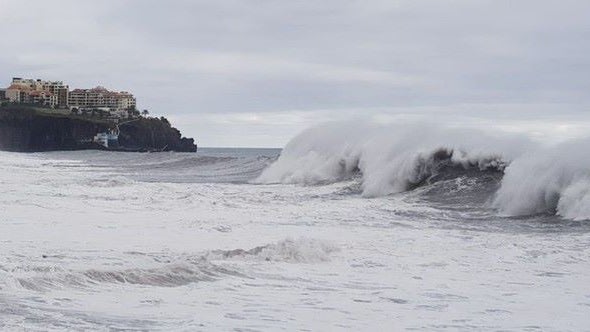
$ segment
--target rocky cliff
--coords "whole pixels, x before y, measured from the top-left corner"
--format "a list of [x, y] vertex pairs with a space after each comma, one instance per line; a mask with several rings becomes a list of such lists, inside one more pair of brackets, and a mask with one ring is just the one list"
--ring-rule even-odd
[[[0, 150], [27, 152], [61, 150], [94, 149], [99, 147], [91, 141], [98, 132], [103, 132], [115, 125], [112, 121], [69, 114], [62, 112], [23, 107], [9, 107], [0, 107]], [[164, 118], [142, 118], [120, 126], [119, 144], [123, 148], [142, 150], [155, 150], [189, 152], [197, 151], [193, 139], [181, 137], [181, 133]]]
[[194, 139], [182, 137], [180, 131], [170, 125], [169, 120], [163, 118], [141, 118], [136, 121], [123, 124], [120, 127], [119, 144], [124, 147], [135, 148], [147, 148], [172, 151], [195, 152], [197, 147], [194, 143]]

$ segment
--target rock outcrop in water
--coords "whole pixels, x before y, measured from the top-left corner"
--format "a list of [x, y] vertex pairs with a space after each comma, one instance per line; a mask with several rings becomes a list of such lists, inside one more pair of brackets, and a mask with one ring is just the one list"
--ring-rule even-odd
[[[91, 141], [97, 133], [106, 131], [116, 125], [112, 120], [88, 117], [70, 114], [65, 112], [41, 110], [31, 107], [10, 106], [0, 108], [0, 150], [24, 152], [30, 152], [62, 150], [97, 149], [102, 148]], [[164, 118], [140, 118], [135, 121], [120, 125], [119, 144], [123, 149], [136, 150], [154, 150], [188, 152], [195, 152], [197, 148], [192, 138], [186, 138]]]

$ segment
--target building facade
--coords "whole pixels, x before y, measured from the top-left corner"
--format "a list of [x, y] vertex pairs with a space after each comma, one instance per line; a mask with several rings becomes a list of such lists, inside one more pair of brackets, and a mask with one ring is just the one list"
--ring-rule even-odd
[[56, 103], [57, 107], [62, 108], [68, 108], [69, 87], [68, 85], [64, 85], [62, 81], [53, 81], [51, 82], [47, 81], [43, 83], [43, 90], [52, 93], [56, 98]]
[[106, 108], [114, 112], [125, 112], [130, 109], [135, 109], [136, 105], [136, 100], [133, 95], [127, 92], [123, 91], [120, 92], [110, 91], [103, 87], [100, 86], [92, 89], [74, 89], [69, 94], [68, 103], [70, 108], [87, 109], [93, 109]]
[[128, 111], [136, 109], [136, 98], [130, 93], [125, 91], [115, 92], [100, 86], [90, 89], [79, 89], [69, 90], [69, 86], [60, 81], [46, 81], [38, 79], [30, 79], [14, 77], [10, 86], [6, 89], [0, 90], [0, 100], [6, 100], [13, 103], [18, 103], [38, 105], [54, 108], [68, 108], [72, 110], [84, 111], [99, 110], [103, 112], [107, 112], [116, 117], [126, 117], [130, 115]]
[[5, 95], [8, 100], [15, 103], [37, 104], [54, 108], [56, 107], [65, 108], [68, 106], [68, 99], [69, 87], [61, 81], [48, 81], [29, 79], [14, 77], [11, 84], [6, 90]]
[[55, 108], [58, 105], [57, 96], [50, 92], [46, 91], [42, 91], [34, 90], [30, 88], [16, 85], [12, 85], [6, 90], [5, 94], [8, 101], [15, 103], [19, 103], [39, 105]]

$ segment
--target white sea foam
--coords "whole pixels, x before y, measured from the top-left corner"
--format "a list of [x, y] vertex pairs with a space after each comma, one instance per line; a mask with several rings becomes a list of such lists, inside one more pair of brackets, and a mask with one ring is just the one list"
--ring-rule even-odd
[[[502, 149], [493, 137], [463, 154], [458, 147], [473, 147], [476, 143], [459, 141], [461, 131], [429, 129], [423, 153], [415, 164], [424, 167], [435, 161], [437, 147], [453, 146], [453, 162], [471, 168], [466, 172], [457, 167], [439, 174], [452, 176], [458, 170], [457, 186], [445, 179], [407, 194], [371, 199], [356, 197], [358, 180], [366, 181], [366, 172], [389, 179], [391, 168], [379, 172], [379, 160], [392, 161], [399, 150], [413, 157], [412, 148], [423, 146], [411, 140], [432, 126], [419, 126], [393, 133], [383, 127], [371, 137], [378, 143], [382, 137], [393, 139], [407, 134], [409, 144], [371, 144], [370, 139], [348, 140], [352, 159], [343, 176], [356, 176], [350, 181], [323, 186], [255, 185], [232, 183], [236, 172], [241, 180], [259, 173], [248, 171], [242, 176], [241, 167], [256, 169], [266, 161], [257, 159], [257, 152], [237, 151], [234, 158], [218, 162], [211, 167], [187, 161], [164, 166], [146, 160], [184, 157], [171, 154], [125, 154], [90, 151], [37, 154], [0, 154], [0, 326], [0, 330], [230, 330], [248, 328], [259, 330], [386, 330], [392, 328], [422, 330], [452, 329], [505, 330], [529, 330], [532, 322], [541, 330], [588, 330], [587, 309], [590, 304], [587, 287], [590, 224], [546, 222], [546, 216], [520, 219], [496, 218], [480, 207], [484, 199], [471, 200], [470, 195], [478, 195], [481, 184], [486, 199], [495, 190], [502, 173], [477, 172], [476, 168], [494, 165], [488, 156]], [[583, 215], [589, 182], [582, 174], [561, 190], [557, 210]], [[315, 149], [321, 157], [346, 150], [342, 144]], [[349, 125], [333, 142], [345, 142], [348, 136], [367, 134], [365, 130], [355, 134]], [[462, 209], [465, 196], [472, 205]], [[426, 166], [415, 174], [430, 172]], [[310, 148], [319, 142], [309, 139]], [[228, 151], [211, 151], [214, 156]], [[57, 162], [64, 159], [83, 162]], [[180, 177], [194, 182], [176, 181]], [[324, 173], [316, 183], [325, 181]]]
[[206, 256], [210, 259], [244, 259], [294, 263], [316, 263], [330, 260], [330, 254], [339, 250], [337, 246], [329, 242], [316, 239], [302, 237], [297, 239], [288, 238], [278, 242], [258, 247], [248, 250], [238, 249], [226, 251], [213, 251]]
[[[113, 284], [146, 285], [160, 287], [175, 287], [198, 282], [213, 281], [224, 275], [232, 275], [237, 274], [226, 268], [214, 265], [204, 259], [200, 259], [192, 262], [182, 262], [147, 268], [135, 268], [110, 270], [92, 269], [80, 271], [65, 271], [56, 267], [49, 267], [43, 270], [29, 272], [16, 278], [12, 283], [18, 287], [36, 291], [48, 291], [52, 289], [59, 289], [82, 288], [91, 289], [101, 284]], [[13, 275], [19, 271], [11, 271]]]
[[[199, 282], [214, 281], [229, 276], [242, 276], [241, 272], [226, 266], [217, 265], [214, 261], [257, 261], [299, 263], [317, 263], [329, 261], [331, 254], [340, 249], [329, 241], [301, 237], [297, 239], [287, 238], [283, 240], [250, 249], [216, 250], [208, 251], [204, 253], [186, 257], [154, 257], [151, 263], [143, 267], [76, 270], [78, 269], [65, 269], [58, 265], [47, 264], [41, 265], [32, 265], [0, 266], [1, 277], [3, 288], [22, 288], [28, 290], [44, 292], [54, 289], [91, 289], [103, 284], [116, 284], [139, 285], [161, 287], [176, 287]], [[149, 255], [142, 254], [136, 259], [144, 264]], [[62, 259], [66, 257], [46, 257], [50, 259]]]
[[529, 153], [516, 160], [506, 169], [502, 184], [493, 203], [502, 213], [509, 215], [526, 215], [554, 211], [559, 215], [571, 219], [590, 219], [590, 150], [588, 150], [590, 139], [583, 139], [560, 144], [553, 147], [541, 149]]
[[505, 170], [506, 174], [492, 205], [505, 215], [528, 215], [538, 213], [552, 212], [569, 219], [590, 219], [590, 156], [587, 147], [590, 143], [590, 138], [567, 142], [555, 147], [541, 147], [521, 136], [498, 135], [463, 129], [452, 129], [426, 124], [380, 126], [368, 123], [331, 123], [308, 129], [297, 136], [286, 146], [278, 160], [264, 171], [254, 182], [259, 183], [289, 183], [313, 185], [335, 182], [349, 178], [358, 172], [361, 176], [363, 197], [374, 197], [403, 192], [422, 182], [436, 171], [437, 162], [447, 157], [452, 165], [462, 165], [465, 169], [473, 167], [483, 170], [489, 168]]
[[125, 186], [132, 185], [136, 182], [128, 177], [120, 176], [109, 176], [99, 179], [94, 179], [89, 181], [88, 185], [100, 188], [121, 187]]
[[380, 126], [368, 123], [331, 123], [306, 130], [295, 138], [286, 146], [278, 160], [263, 172], [254, 182], [261, 183], [281, 183], [318, 184], [346, 179], [358, 171], [362, 174], [362, 188], [364, 196], [372, 197], [401, 192], [431, 175], [438, 152], [452, 153], [450, 160], [454, 164], [483, 169], [490, 167], [500, 168], [507, 162], [526, 151], [532, 144], [528, 139], [518, 136], [506, 136], [498, 137], [493, 134], [470, 130], [445, 128], [429, 124], [399, 125]]

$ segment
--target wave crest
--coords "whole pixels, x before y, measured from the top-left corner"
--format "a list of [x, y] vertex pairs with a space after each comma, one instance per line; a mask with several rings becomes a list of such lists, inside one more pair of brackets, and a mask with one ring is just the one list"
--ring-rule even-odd
[[589, 138], [575, 141], [568, 142], [549, 148], [541, 149], [527, 154], [516, 160], [507, 168], [500, 188], [494, 200], [494, 206], [506, 215], [528, 215], [538, 213], [555, 213], [565, 218], [577, 220], [590, 219], [590, 152], [587, 147], [590, 142]]
[[257, 247], [249, 250], [238, 249], [225, 251], [214, 251], [209, 254], [208, 259], [252, 260], [258, 260], [278, 262], [299, 263], [315, 263], [329, 261], [331, 253], [338, 251], [338, 247], [324, 241], [307, 238], [292, 239], [289, 238], [275, 243]]
[[199, 261], [170, 264], [158, 267], [146, 268], [135, 268], [119, 270], [105, 270], [93, 269], [82, 271], [54, 271], [19, 277], [16, 281], [20, 287], [35, 291], [46, 291], [51, 289], [78, 288], [86, 288], [105, 283], [116, 284], [145, 285], [163, 287], [176, 287], [196, 282], [213, 281], [224, 275], [237, 275], [237, 272], [210, 263], [204, 260]]
[[[320, 240], [307, 238], [293, 239], [288, 238], [281, 241], [250, 249], [214, 250], [198, 255], [172, 259], [164, 259], [165, 263], [143, 268], [139, 267], [120, 269], [103, 269], [69, 270], [55, 266], [19, 266], [11, 268], [4, 268], [0, 265], [0, 271], [10, 274], [13, 278], [0, 279], [4, 284], [9, 285], [13, 280], [15, 286], [29, 290], [41, 292], [57, 289], [65, 289], [70, 288], [87, 289], [103, 284], [120, 284], [163, 287], [176, 287], [198, 282], [211, 282], [228, 276], [247, 277], [247, 273], [226, 264], [217, 264], [224, 261], [258, 261], [300, 263], [317, 263], [329, 261], [331, 254], [340, 249], [330, 243]], [[159, 258], [154, 260], [159, 263]]]
[[409, 126], [382, 126], [364, 123], [333, 123], [308, 129], [293, 139], [285, 148], [276, 162], [266, 169], [254, 182], [259, 183], [292, 183], [310, 185], [321, 184], [345, 180], [357, 174], [361, 174], [362, 194], [366, 197], [373, 197], [402, 192], [428, 181], [432, 177], [438, 175], [439, 169], [451, 167], [474, 168], [482, 170], [496, 169], [501, 171], [511, 159], [519, 155], [532, 144], [527, 138], [511, 136], [499, 138], [493, 135], [470, 130], [442, 128], [437, 126], [420, 124]]

